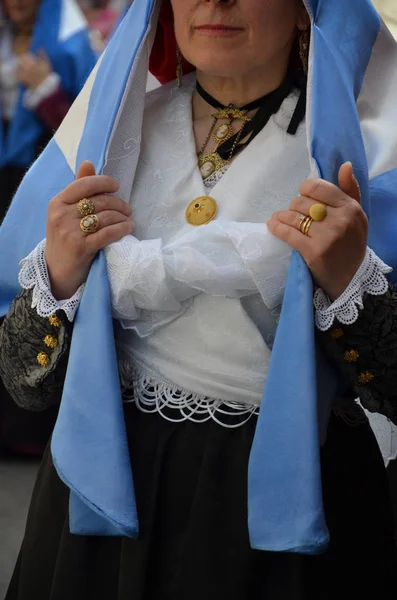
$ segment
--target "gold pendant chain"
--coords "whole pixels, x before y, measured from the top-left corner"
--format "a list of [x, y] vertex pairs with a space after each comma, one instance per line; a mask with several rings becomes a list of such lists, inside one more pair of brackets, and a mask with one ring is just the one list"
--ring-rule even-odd
[[[207, 136], [198, 154], [198, 163], [201, 174], [204, 180], [230, 163], [236, 149], [244, 133], [246, 124], [252, 120], [247, 116], [245, 111], [229, 106], [228, 108], [220, 109], [217, 113], [213, 115], [213, 121]], [[218, 210], [218, 205], [215, 199], [210, 196], [201, 196], [191, 201], [186, 209], [185, 217], [187, 222], [193, 226], [201, 226], [207, 224], [216, 217]], [[239, 119], [243, 121], [243, 125], [236, 135], [235, 139], [227, 160], [222, 159], [217, 151], [220, 145], [233, 136], [232, 123], [234, 119]], [[204, 154], [207, 146], [212, 135], [216, 144], [212, 152]], [[223, 123], [214, 134], [216, 124], [221, 118], [227, 120], [227, 123]], [[221, 133], [222, 126], [224, 128]]]
[[[198, 153], [198, 163], [203, 179], [206, 179], [214, 173], [220, 170], [230, 163], [237, 146], [240, 141], [246, 124], [252, 120], [246, 116], [246, 111], [241, 110], [231, 106], [219, 110], [213, 116], [213, 121], [203, 145]], [[233, 136], [232, 125], [233, 120], [243, 120], [243, 125], [236, 138], [227, 160], [222, 159], [217, 152], [218, 147]], [[217, 121], [221, 119], [228, 119], [228, 122], [223, 124], [228, 130], [222, 138], [213, 134]], [[211, 137], [212, 136], [216, 142], [215, 148], [210, 152], [204, 153]]]
[[216, 115], [212, 115], [213, 119], [211, 127], [207, 136], [201, 148], [198, 153], [199, 157], [200, 156], [203, 154], [206, 147], [211, 137], [213, 131], [215, 127], [216, 123], [218, 119], [217, 115], [215, 114]]

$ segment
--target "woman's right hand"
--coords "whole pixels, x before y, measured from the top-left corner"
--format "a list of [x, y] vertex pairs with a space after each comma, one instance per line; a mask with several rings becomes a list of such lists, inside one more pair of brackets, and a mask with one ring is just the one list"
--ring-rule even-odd
[[[74, 182], [52, 199], [49, 205], [47, 223], [46, 261], [51, 284], [52, 293], [57, 300], [67, 299], [73, 296], [81, 284], [86, 281], [92, 262], [98, 251], [111, 243], [118, 241], [127, 235], [132, 233], [134, 225], [131, 219], [132, 210], [129, 204], [120, 198], [110, 195], [117, 192], [119, 188], [117, 181], [107, 176], [95, 174], [95, 169], [92, 163], [85, 161], [80, 167]], [[77, 206], [78, 202], [85, 198], [90, 199], [95, 207], [95, 213], [99, 219], [99, 228], [97, 232], [89, 234], [84, 233], [80, 227], [81, 216], [78, 211]]]

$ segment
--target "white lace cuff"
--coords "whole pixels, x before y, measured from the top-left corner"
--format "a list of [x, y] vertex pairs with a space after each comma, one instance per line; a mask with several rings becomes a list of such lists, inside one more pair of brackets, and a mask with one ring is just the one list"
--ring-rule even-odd
[[382, 295], [386, 293], [388, 289], [388, 282], [386, 275], [394, 270], [388, 266], [368, 247], [364, 260], [349, 285], [340, 297], [333, 303], [320, 287], [315, 293], [314, 298], [314, 306], [316, 310], [315, 317], [316, 327], [322, 331], [326, 331], [331, 328], [334, 322], [335, 318], [341, 323], [347, 325], [353, 324], [359, 318], [359, 309], [364, 309], [363, 300], [364, 294], [377, 295]]
[[73, 321], [83, 293], [84, 287], [83, 283], [76, 292], [70, 299], [57, 301], [52, 294], [45, 256], [46, 240], [44, 239], [38, 245], [26, 258], [21, 261], [21, 269], [18, 277], [20, 285], [24, 289], [33, 289], [32, 308], [36, 308], [38, 315], [42, 317], [49, 317], [59, 310], [63, 310], [70, 322]]

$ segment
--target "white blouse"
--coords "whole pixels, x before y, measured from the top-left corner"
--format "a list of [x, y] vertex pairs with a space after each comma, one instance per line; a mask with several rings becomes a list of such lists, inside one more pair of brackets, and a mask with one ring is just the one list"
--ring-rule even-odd
[[[116, 335], [122, 384], [142, 410], [158, 410], [171, 420], [169, 408], [174, 408], [175, 420], [213, 418], [222, 422], [224, 412], [239, 413], [238, 425], [257, 410], [261, 400], [279, 315], [291, 250], [268, 232], [265, 222], [274, 211], [287, 208], [310, 172], [305, 125], [301, 125], [295, 137], [285, 133], [297, 102], [297, 93], [290, 95], [264, 129], [234, 161], [219, 181], [212, 181], [212, 189], [204, 187], [198, 167], [193, 132], [191, 103], [194, 81], [190, 81], [178, 92], [173, 83], [148, 94], [144, 119], [141, 150], [131, 198], [136, 229], [134, 234], [108, 247], [106, 251], [114, 317], [118, 320]], [[71, 301], [56, 302], [51, 294], [45, 267], [43, 242], [23, 263], [20, 279], [23, 288], [34, 288], [33, 303], [44, 317], [61, 307], [72, 320], [84, 286]], [[192, 199], [209, 192], [218, 202], [217, 219], [208, 225], [195, 228], [186, 222], [185, 211]], [[384, 293], [388, 287], [385, 273], [390, 270], [369, 250], [366, 258], [371, 257], [372, 281], [378, 280], [377, 293]], [[327, 323], [338, 317], [337, 305], [327, 306], [324, 299], [321, 311], [334, 313]], [[360, 278], [360, 292], [367, 291]], [[357, 294], [351, 302], [357, 304]]]

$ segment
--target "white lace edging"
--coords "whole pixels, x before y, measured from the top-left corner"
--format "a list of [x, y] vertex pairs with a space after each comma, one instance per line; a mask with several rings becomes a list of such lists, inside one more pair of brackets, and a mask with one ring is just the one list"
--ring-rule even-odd
[[255, 415], [259, 413], [258, 405], [243, 404], [215, 399], [186, 390], [158, 376], [130, 364], [127, 368], [131, 383], [122, 387], [124, 403], [135, 403], [138, 409], [145, 413], [157, 413], [168, 421], [176, 423], [187, 421], [198, 423], [206, 422], [211, 419], [220, 425], [227, 428], [236, 428], [244, 425]]
[[38, 315], [42, 317], [49, 317], [59, 310], [63, 310], [70, 322], [74, 320], [83, 292], [85, 283], [81, 285], [76, 292], [70, 299], [57, 301], [52, 294], [45, 257], [46, 239], [43, 239], [38, 245], [26, 258], [21, 261], [21, 269], [18, 276], [19, 283], [24, 290], [33, 289], [32, 304], [32, 308], [36, 308]]
[[315, 320], [317, 328], [323, 331], [329, 330], [333, 325], [335, 318], [341, 323], [347, 325], [353, 324], [359, 318], [359, 310], [364, 309], [363, 300], [364, 294], [377, 295], [377, 296], [384, 295], [387, 291], [389, 286], [386, 274], [391, 273], [393, 269], [388, 266], [368, 247], [365, 257], [361, 265], [349, 285], [340, 297], [332, 303], [329, 298], [322, 289], [317, 289], [314, 296]]
[[224, 174], [225, 174], [229, 167], [229, 165], [225, 165], [223, 168], [215, 172], [205, 179], [203, 181], [205, 187], [209, 190], [211, 190], [222, 178]]

